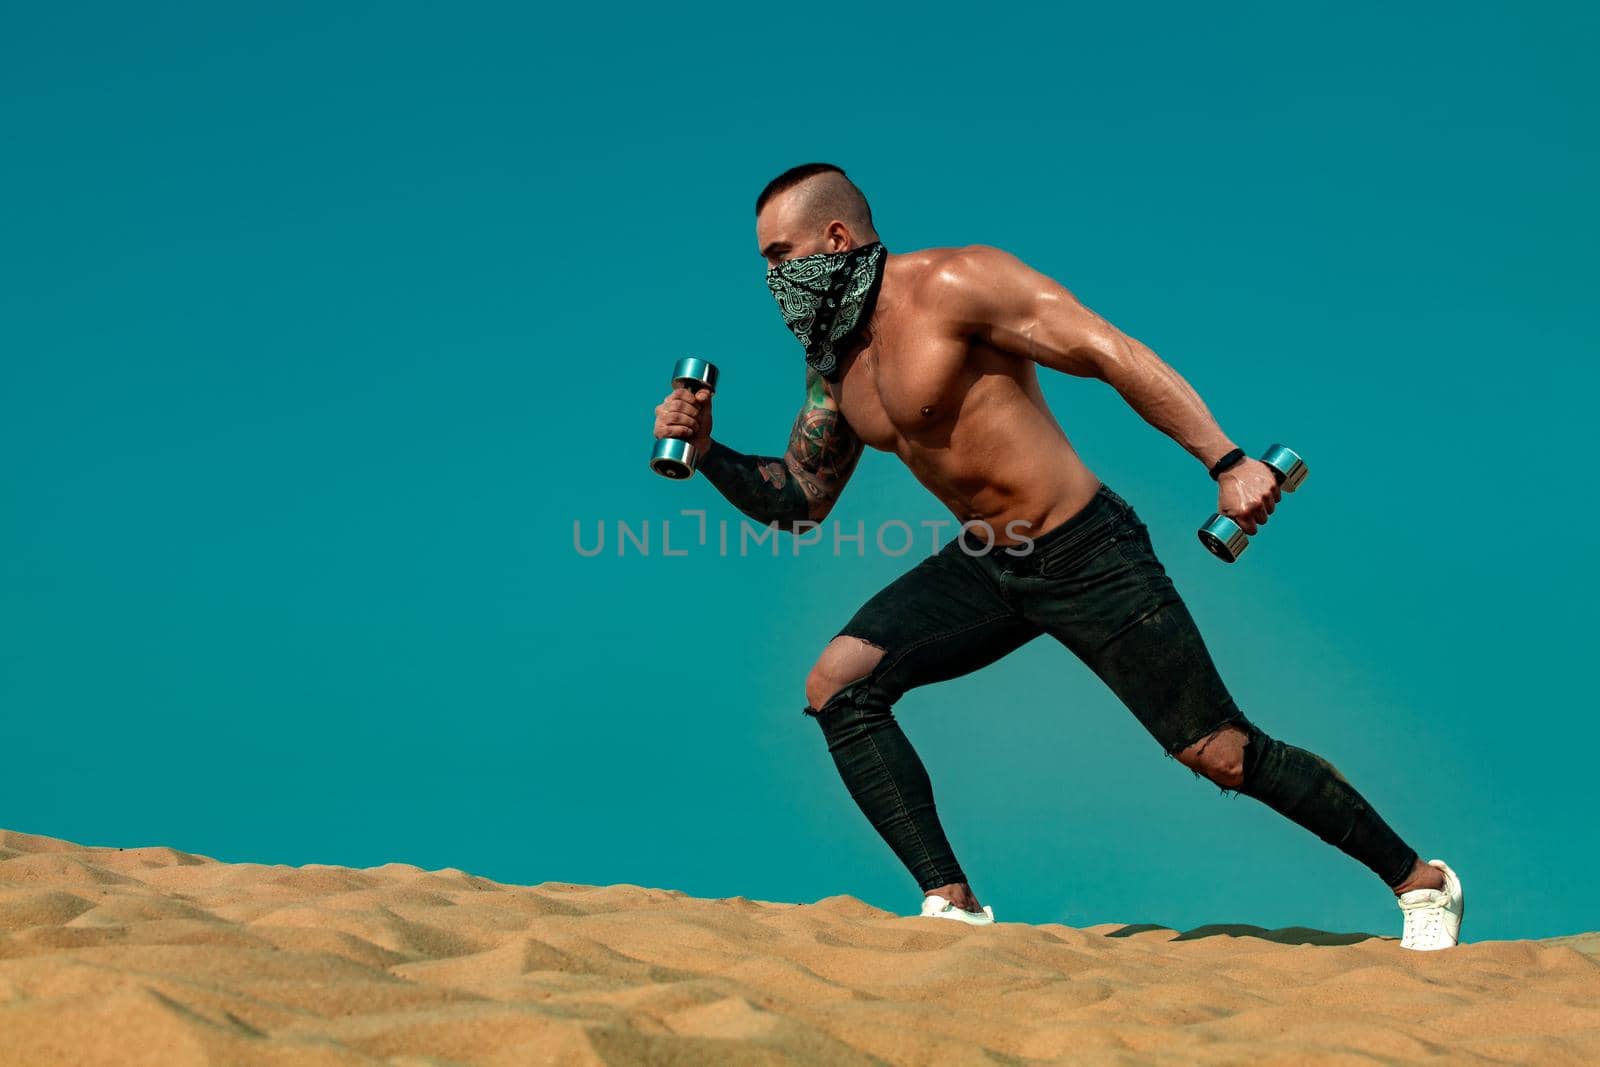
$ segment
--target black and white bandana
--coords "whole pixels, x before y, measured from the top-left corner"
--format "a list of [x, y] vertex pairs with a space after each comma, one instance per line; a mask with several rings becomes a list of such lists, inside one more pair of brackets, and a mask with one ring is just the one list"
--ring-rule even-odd
[[806, 362], [828, 381], [838, 381], [837, 350], [871, 316], [881, 283], [887, 254], [883, 243], [875, 242], [842, 252], [819, 253], [779, 263], [767, 271], [767, 284], [776, 299], [786, 324], [804, 346]]

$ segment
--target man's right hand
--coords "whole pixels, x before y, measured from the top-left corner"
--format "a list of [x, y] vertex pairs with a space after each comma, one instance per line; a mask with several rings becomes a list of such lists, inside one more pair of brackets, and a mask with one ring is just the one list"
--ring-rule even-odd
[[1238, 524], [1247, 535], [1254, 535], [1260, 526], [1265, 524], [1282, 495], [1278, 479], [1272, 468], [1259, 460], [1246, 458], [1225, 471], [1218, 478], [1218, 512]]
[[679, 438], [688, 440], [700, 455], [704, 455], [709, 447], [712, 425], [711, 403], [712, 393], [707, 388], [695, 391], [682, 387], [675, 387], [655, 410], [655, 438]]

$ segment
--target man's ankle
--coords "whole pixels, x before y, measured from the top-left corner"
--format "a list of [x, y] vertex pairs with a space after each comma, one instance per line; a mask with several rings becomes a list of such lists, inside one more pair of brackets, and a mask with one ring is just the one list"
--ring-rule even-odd
[[925, 896], [937, 894], [957, 907], [969, 912], [979, 912], [983, 909], [967, 883], [961, 883], [953, 883], [927, 890]]
[[1405, 881], [1398, 886], [1394, 887], [1393, 891], [1397, 897], [1407, 892], [1419, 889], [1443, 890], [1445, 886], [1444, 875], [1440, 870], [1425, 863], [1419, 857], [1415, 862], [1412, 870]]

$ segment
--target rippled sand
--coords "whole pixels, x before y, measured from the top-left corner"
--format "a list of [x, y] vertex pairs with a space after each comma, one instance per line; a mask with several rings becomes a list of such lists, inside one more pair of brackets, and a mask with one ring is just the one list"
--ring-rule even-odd
[[1408, 954], [1389, 939], [1224, 926], [1179, 933], [1154, 927], [999, 924], [991, 929], [889, 914], [846, 896], [800, 905], [732, 898], [712, 901], [640, 886], [502, 885], [455, 870], [429, 871], [397, 863], [370, 869], [226, 864], [166, 848], [104, 849], [0, 830], [0, 1065], [365, 1064], [1007, 1064], [1037, 1062], [1219, 1063], [1339, 1060], [1600, 1063], [1600, 936], [1474, 944], [1441, 954]]

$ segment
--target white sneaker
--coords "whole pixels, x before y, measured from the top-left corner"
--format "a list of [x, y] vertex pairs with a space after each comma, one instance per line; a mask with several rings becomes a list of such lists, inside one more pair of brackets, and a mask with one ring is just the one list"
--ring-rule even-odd
[[1463, 887], [1456, 875], [1442, 860], [1430, 860], [1428, 865], [1439, 869], [1444, 874], [1445, 886], [1444, 890], [1416, 889], [1398, 896], [1398, 904], [1405, 916], [1401, 948], [1428, 952], [1457, 946], [1464, 907]]
[[991, 906], [983, 906], [982, 913], [969, 912], [956, 906], [945, 898], [937, 894], [929, 894], [924, 899], [920, 914], [924, 917], [933, 917], [958, 921], [973, 925], [989, 925], [995, 922]]

